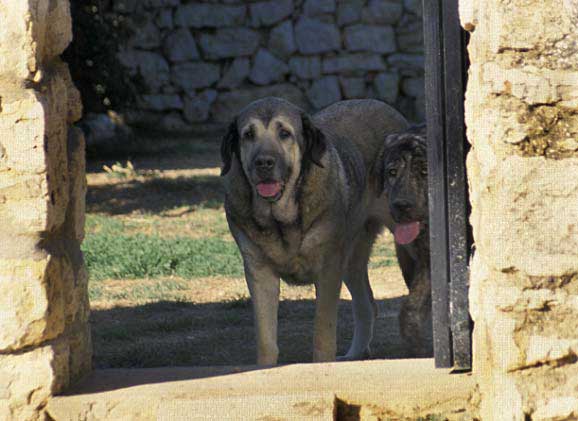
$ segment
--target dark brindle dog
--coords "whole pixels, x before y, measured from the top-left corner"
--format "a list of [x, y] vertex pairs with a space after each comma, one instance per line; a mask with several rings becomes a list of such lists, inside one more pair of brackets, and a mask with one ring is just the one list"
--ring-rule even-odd
[[387, 135], [376, 164], [374, 173], [388, 200], [389, 211], [395, 223], [393, 230], [398, 260], [404, 279], [409, 290], [409, 295], [403, 305], [399, 317], [401, 337], [406, 343], [411, 353], [416, 356], [424, 356], [431, 355], [431, 347], [425, 340], [431, 329], [430, 317], [431, 313], [431, 294], [428, 216], [428, 196], [426, 142], [426, 128], [422, 126], [399, 133]]

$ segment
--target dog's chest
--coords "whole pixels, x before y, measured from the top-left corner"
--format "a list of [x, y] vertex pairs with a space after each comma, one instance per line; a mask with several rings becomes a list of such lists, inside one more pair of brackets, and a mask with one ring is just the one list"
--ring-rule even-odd
[[292, 283], [308, 283], [314, 281], [313, 277], [318, 273], [324, 259], [324, 251], [320, 248], [319, 233], [314, 230], [310, 230], [305, 234], [297, 227], [284, 227], [271, 235], [268, 239], [260, 244], [260, 248], [262, 252], [274, 268], [285, 281]]

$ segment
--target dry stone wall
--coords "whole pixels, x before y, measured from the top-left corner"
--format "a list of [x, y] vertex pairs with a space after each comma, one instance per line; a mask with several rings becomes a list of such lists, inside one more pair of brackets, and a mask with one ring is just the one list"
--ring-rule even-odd
[[150, 125], [168, 130], [186, 130], [195, 125], [206, 122], [228, 122], [239, 109], [254, 99], [269, 95], [282, 96], [309, 110], [319, 109], [341, 99], [375, 97], [393, 104], [412, 120], [422, 121], [424, 112], [423, 87], [423, 48], [420, 0], [279, 0], [257, 1], [224, 0], [204, 1], [170, 0], [113, 0], [107, 13], [118, 16], [134, 33], [122, 46], [118, 58], [143, 85], [136, 108], [127, 113], [128, 123]]
[[471, 222], [473, 227], [476, 251], [471, 266], [471, 310], [474, 321], [474, 370], [480, 385], [482, 419], [495, 421], [578, 420], [578, 54], [578, 9], [575, 2], [562, 0], [460, 0], [461, 25], [472, 33], [469, 49], [471, 64], [465, 104], [468, 137], [472, 145], [467, 164], [472, 206]]
[[22, 1], [8, 0], [0, 3], [0, 308], [0, 420], [23, 421], [43, 419], [41, 413], [48, 398], [85, 374], [91, 368], [91, 350], [88, 317], [87, 275], [79, 246], [84, 234], [84, 199], [86, 191], [83, 136], [81, 131], [70, 125], [81, 117], [80, 97], [71, 80], [67, 66], [60, 61], [59, 56], [71, 40], [71, 26], [68, 0], [54, 0], [50, 2], [39, 0]]

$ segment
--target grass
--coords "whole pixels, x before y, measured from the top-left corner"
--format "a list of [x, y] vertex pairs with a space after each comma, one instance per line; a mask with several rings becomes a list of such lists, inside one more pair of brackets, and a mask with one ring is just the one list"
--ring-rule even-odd
[[195, 278], [221, 275], [226, 276], [242, 276], [242, 264], [240, 255], [234, 242], [215, 238], [202, 238], [194, 239], [182, 237], [166, 238], [141, 234], [129, 235], [121, 235], [109, 233], [101, 233], [88, 236], [83, 244], [83, 249], [87, 266], [92, 280], [150, 278], [170, 276], [177, 276], [185, 278]]

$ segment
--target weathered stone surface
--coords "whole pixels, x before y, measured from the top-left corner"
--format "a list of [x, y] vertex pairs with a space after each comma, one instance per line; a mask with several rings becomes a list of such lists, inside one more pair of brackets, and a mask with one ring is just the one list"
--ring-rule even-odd
[[395, 34], [393, 28], [388, 26], [355, 25], [345, 28], [345, 46], [350, 51], [369, 51], [384, 54], [396, 51], [395, 38]]
[[334, 24], [326, 23], [311, 18], [303, 17], [297, 23], [295, 27], [295, 33], [297, 45], [299, 52], [303, 54], [316, 54], [338, 50], [340, 49], [341, 43], [339, 30]]
[[252, 3], [249, 5], [250, 9], [251, 23], [252, 27], [270, 26], [275, 24], [290, 16], [293, 12], [293, 0], [271, 0], [262, 2]]
[[339, 79], [335, 76], [327, 76], [313, 82], [311, 87], [307, 92], [308, 97], [313, 106], [317, 109], [320, 109], [342, 99], [339, 84]]
[[144, 95], [140, 96], [141, 102], [140, 106], [144, 109], [155, 111], [180, 110], [183, 108], [183, 103], [179, 95], [173, 94], [158, 94], [154, 95]]
[[155, 21], [156, 25], [161, 29], [172, 29], [174, 26], [173, 17], [173, 13], [172, 9], [160, 9], [157, 13], [157, 15]]
[[175, 13], [174, 18], [174, 22], [176, 26], [184, 27], [201, 28], [205, 27], [214, 28], [228, 27], [240, 25], [244, 23], [247, 11], [247, 6], [232, 6], [201, 3], [189, 3], [178, 8]]
[[210, 63], [184, 63], [174, 65], [171, 70], [171, 79], [174, 84], [182, 89], [186, 92], [190, 92], [196, 89], [209, 87], [219, 80], [220, 76], [220, 70], [218, 65]]
[[268, 47], [271, 52], [276, 55], [283, 58], [287, 58], [297, 50], [294, 33], [293, 25], [291, 21], [286, 21], [271, 30]]
[[321, 62], [320, 58], [315, 56], [309, 57], [294, 56], [290, 59], [289, 64], [292, 74], [293, 74], [302, 79], [318, 79], [321, 75]]
[[402, 84], [402, 93], [408, 96], [416, 98], [419, 97], [424, 97], [425, 93], [425, 87], [423, 78], [404, 78]]
[[166, 58], [173, 63], [199, 59], [199, 54], [196, 43], [190, 32], [187, 28], [180, 28], [170, 33], [165, 39], [163, 43], [163, 50]]
[[274, 56], [268, 51], [264, 49], [260, 49], [255, 57], [253, 66], [250, 73], [249, 77], [252, 82], [258, 85], [266, 85], [275, 82], [281, 81], [289, 71], [289, 67], [285, 63]]
[[113, 3], [113, 11], [119, 13], [125, 14], [129, 14], [134, 12], [139, 2], [139, 0], [114, 0]]
[[358, 22], [361, 20], [363, 4], [365, 2], [362, 0], [349, 0], [349, 1], [340, 3], [338, 4], [337, 15], [337, 22], [339, 26], [347, 25]]
[[399, 84], [400, 78], [398, 74], [394, 73], [385, 72], [379, 74], [374, 80], [374, 87], [377, 93], [379, 99], [381, 99], [391, 104], [395, 103], [399, 92]]
[[159, 127], [163, 130], [174, 133], [185, 133], [191, 130], [191, 126], [184, 120], [182, 114], [179, 112], [172, 112], [163, 115], [159, 123]]
[[424, 49], [423, 28], [423, 23], [420, 21], [416, 21], [402, 25], [401, 25], [396, 28], [396, 37], [399, 50], [403, 52], [414, 53], [423, 53]]
[[381, 71], [386, 69], [385, 63], [380, 55], [374, 54], [350, 54], [348, 55], [342, 55], [334, 57], [326, 58], [323, 61], [323, 73], [360, 74], [370, 71]]
[[336, 5], [335, 0], [305, 0], [303, 8], [303, 13], [307, 16], [316, 16], [326, 14], [334, 13], [336, 9]]
[[225, 28], [219, 30], [214, 34], [202, 34], [200, 40], [201, 49], [207, 59], [216, 59], [245, 56], [249, 56], [255, 52], [258, 46], [260, 37], [258, 33], [252, 30], [245, 28]]
[[421, 17], [423, 13], [422, 1], [418, 0], [403, 0], [403, 3], [406, 10], [417, 15]]
[[367, 94], [366, 86], [364, 78], [359, 77], [351, 78], [341, 77], [340, 82], [343, 94], [343, 96], [347, 99], [366, 98]]
[[206, 90], [193, 97], [186, 96], [184, 100], [184, 109], [183, 114], [186, 120], [191, 123], [197, 123], [205, 121], [208, 119], [211, 105], [213, 104], [217, 97], [217, 91], [213, 90]]
[[239, 86], [249, 76], [250, 68], [250, 60], [247, 58], [236, 58], [232, 63], [229, 68], [225, 71], [224, 75], [220, 80], [218, 84], [218, 88], [233, 88]]
[[148, 8], [152, 8], [154, 9], [166, 7], [176, 7], [180, 5], [180, 0], [143, 0], [143, 5]]
[[54, 338], [64, 332], [64, 321], [63, 278], [66, 274], [63, 266], [66, 262], [53, 257], [46, 257], [41, 260], [0, 260], [0, 300], [1, 308], [0, 351], [15, 351], [28, 346], [37, 345]]
[[69, 200], [64, 227], [64, 233], [67, 238], [82, 242], [84, 238], [85, 214], [86, 201], [85, 199], [87, 187], [86, 175], [85, 152], [86, 147], [84, 135], [81, 129], [77, 127], [71, 127], [68, 132], [67, 147], [69, 178], [70, 182], [69, 187]]
[[158, 93], [163, 86], [169, 83], [170, 77], [170, 72], [168, 63], [160, 54], [151, 52], [135, 50], [120, 51], [118, 57], [120, 62], [134, 73], [140, 74], [149, 93]]
[[138, 25], [133, 28], [134, 33], [133, 37], [129, 41], [128, 45], [133, 48], [149, 50], [157, 48], [161, 45], [161, 36], [160, 31], [155, 23], [151, 20], [148, 20], [141, 25]]
[[280, 84], [250, 89], [238, 89], [234, 91], [220, 94], [212, 107], [211, 112], [216, 121], [229, 123], [236, 114], [244, 107], [254, 100], [269, 96], [275, 96], [283, 98], [306, 110], [310, 108], [307, 100], [300, 89], [291, 84]]
[[39, 419], [39, 412], [46, 404], [50, 396], [63, 390], [69, 383], [69, 372], [68, 368], [69, 354], [68, 344], [64, 341], [57, 342], [19, 354], [11, 355], [0, 355], [0, 411], [0, 415], [4, 415], [3, 420], [33, 421]]
[[399, 69], [403, 75], [407, 75], [416, 76], [423, 75], [424, 69], [424, 56], [420, 54], [415, 54], [395, 53], [388, 56], [387, 61], [390, 66], [395, 69]]
[[574, 396], [566, 396], [562, 397], [557, 397], [543, 403], [541, 401], [537, 410], [532, 415], [532, 420], [541, 421], [572, 420], [578, 418], [578, 398]]
[[368, 5], [362, 10], [362, 17], [363, 21], [368, 23], [389, 25], [397, 23], [401, 17], [403, 12], [403, 7], [399, 2], [388, 0], [369, 0]]

